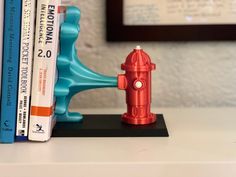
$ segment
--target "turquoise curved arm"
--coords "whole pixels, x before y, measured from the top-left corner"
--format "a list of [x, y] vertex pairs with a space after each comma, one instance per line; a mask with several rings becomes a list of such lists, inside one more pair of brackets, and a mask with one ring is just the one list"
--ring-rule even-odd
[[80, 92], [91, 89], [107, 87], [117, 87], [117, 77], [111, 77], [99, 74], [93, 71], [81, 63], [81, 62], [77, 55], [76, 45], [76, 41], [78, 37], [80, 30], [79, 24], [80, 16], [80, 10], [76, 7], [70, 6], [72, 7], [67, 7], [65, 20], [62, 24], [60, 30], [60, 52], [57, 60], [58, 80], [55, 86], [55, 92], [54, 92], [56, 99], [55, 114], [58, 122], [77, 122], [82, 120], [83, 116], [79, 113], [72, 113], [68, 111], [68, 107], [71, 99], [74, 95]]

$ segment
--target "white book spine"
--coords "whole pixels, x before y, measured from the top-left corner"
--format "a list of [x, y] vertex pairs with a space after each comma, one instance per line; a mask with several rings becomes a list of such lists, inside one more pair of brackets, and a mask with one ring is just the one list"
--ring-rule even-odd
[[56, 78], [56, 61], [58, 52], [59, 34], [59, 12], [60, 0], [38, 0], [37, 7], [36, 23], [35, 44], [34, 56], [33, 77], [32, 85], [31, 108], [29, 130], [29, 140], [36, 141], [46, 141], [50, 139], [52, 130], [54, 123], [53, 119], [54, 115], [54, 87]]
[[1, 87], [2, 71], [2, 54], [3, 44], [2, 46], [3, 42], [3, 26], [4, 22], [3, 24], [4, 20], [4, 0], [1, 0], [0, 3], [0, 101], [1, 99]]
[[22, 4], [22, 10], [21, 33], [20, 56], [19, 75], [18, 98], [17, 120], [16, 131], [16, 137], [23, 138], [28, 136], [28, 124], [30, 108], [31, 83], [32, 72], [33, 52], [34, 41], [35, 13], [35, 0], [24, 0]]

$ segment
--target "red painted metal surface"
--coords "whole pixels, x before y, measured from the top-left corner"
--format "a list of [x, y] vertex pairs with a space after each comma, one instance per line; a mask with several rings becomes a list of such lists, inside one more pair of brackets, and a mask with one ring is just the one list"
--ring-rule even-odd
[[138, 125], [142, 125], [154, 123], [156, 120], [156, 115], [150, 112], [151, 98], [151, 71], [155, 69], [155, 64], [151, 63], [151, 60], [147, 53], [145, 53], [138, 45], [127, 57], [125, 62], [121, 66], [122, 69], [125, 70], [125, 74], [118, 75], [118, 88], [126, 91], [127, 113], [122, 114], [122, 121], [129, 124]]

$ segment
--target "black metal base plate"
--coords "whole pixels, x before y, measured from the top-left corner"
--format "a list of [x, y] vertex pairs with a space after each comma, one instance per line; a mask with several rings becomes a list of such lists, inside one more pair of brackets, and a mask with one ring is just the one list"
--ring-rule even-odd
[[157, 114], [157, 122], [149, 125], [131, 125], [125, 124], [121, 122], [121, 115], [84, 115], [83, 122], [78, 123], [74, 123], [66, 122], [67, 123], [58, 122], [55, 127], [52, 134], [53, 137], [167, 137], [169, 136], [167, 128], [162, 114]]

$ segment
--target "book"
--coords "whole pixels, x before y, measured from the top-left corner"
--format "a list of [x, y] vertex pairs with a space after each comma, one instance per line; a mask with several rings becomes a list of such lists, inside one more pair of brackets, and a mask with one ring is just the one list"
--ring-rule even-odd
[[35, 0], [24, 0], [22, 3], [22, 7], [21, 28], [21, 32], [20, 55], [19, 73], [18, 92], [18, 102], [17, 109], [16, 132], [16, 141], [24, 141], [28, 139], [28, 124], [30, 109], [31, 84], [32, 68], [33, 54], [34, 38], [35, 16], [35, 9], [36, 7]]
[[31, 106], [30, 118], [29, 131], [29, 140], [36, 141], [46, 141], [50, 139], [53, 127], [55, 123], [54, 114], [54, 87], [56, 80], [56, 62], [58, 50], [59, 36], [59, 28], [60, 24], [59, 11], [60, 1], [50, 0], [38, 0], [37, 5], [36, 23], [35, 44], [34, 56], [33, 75], [32, 85]]
[[1, 112], [1, 131], [0, 142], [5, 143], [14, 143], [15, 131], [16, 118], [17, 104], [18, 76], [19, 52], [20, 40], [21, 18], [21, 6], [22, 0], [5, 0], [4, 24], [4, 40], [2, 68], [2, 89]]
[[[3, 46], [2, 47], [3, 41], [3, 26], [4, 18], [3, 20], [4, 14], [4, 1], [2, 0], [0, 2], [0, 103], [1, 101], [1, 88], [2, 72], [2, 48]], [[0, 116], [0, 125], [1, 123], [1, 114]], [[0, 135], [1, 133], [1, 128], [0, 130]], [[1, 113], [1, 109], [0, 107], [0, 111]]]

